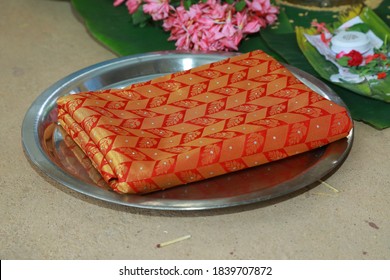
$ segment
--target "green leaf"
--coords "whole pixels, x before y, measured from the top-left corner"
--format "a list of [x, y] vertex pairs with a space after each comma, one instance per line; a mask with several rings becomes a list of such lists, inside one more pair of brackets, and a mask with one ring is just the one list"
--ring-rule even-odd
[[361, 19], [367, 24], [372, 31], [380, 37], [385, 37], [385, 34], [390, 34], [390, 29], [389, 25], [390, 21], [388, 16], [390, 11], [389, 6], [388, 4], [387, 7], [382, 7], [386, 2], [387, 1], [383, 1], [382, 5], [375, 11], [377, 11], [381, 9], [387, 10], [386, 20], [385, 20], [377, 15], [373, 10], [367, 8], [363, 9], [362, 13], [360, 15]]
[[[281, 56], [272, 49], [269, 46], [263, 39], [260, 35], [261, 34], [253, 34], [247, 38], [243, 41], [241, 43], [239, 47], [239, 52], [244, 53], [245, 53], [256, 50], [262, 50], [281, 62], [286, 62], [282, 56]], [[260, 33], [263, 32], [262, 30]]]
[[354, 120], [364, 122], [378, 129], [384, 129], [390, 127], [390, 105], [382, 101], [377, 100], [359, 95], [356, 94], [346, 89], [339, 87], [334, 84], [328, 84], [342, 99], [346, 104], [349, 109]]
[[242, 0], [238, 2], [237, 2], [235, 6], [236, 10], [239, 12], [240, 12], [245, 8], [246, 4], [247, 3], [243, 0]]
[[115, 53], [122, 56], [127, 55], [140, 53], [175, 49], [174, 42], [167, 41], [169, 34], [163, 31], [160, 26], [148, 25], [141, 27], [134, 26], [131, 22], [131, 18], [125, 5], [114, 7], [112, 0], [72, 0], [72, 5], [79, 15], [84, 21], [87, 28], [94, 38]]
[[145, 27], [148, 21], [151, 17], [143, 12], [142, 6], [140, 6], [135, 13], [131, 15], [132, 21], [134, 25], [138, 25], [141, 27]]
[[190, 10], [189, 9], [192, 4], [192, 1], [190, 0], [184, 0], [183, 5], [184, 3], [184, 7], [186, 10]]
[[367, 33], [370, 29], [370, 28], [367, 24], [363, 23], [358, 23], [360, 24], [356, 24], [346, 29], [349, 31], [356, 31], [364, 33]]
[[350, 59], [350, 57], [344, 56], [340, 58], [336, 61], [341, 65], [341, 66], [346, 67], [348, 66], [348, 62]]

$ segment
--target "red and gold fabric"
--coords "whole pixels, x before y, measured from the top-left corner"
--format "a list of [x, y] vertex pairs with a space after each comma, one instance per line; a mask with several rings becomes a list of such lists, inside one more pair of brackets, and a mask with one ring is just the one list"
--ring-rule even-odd
[[217, 62], [132, 85], [123, 89], [111, 89], [94, 92], [85, 92], [61, 97], [58, 101], [59, 113], [58, 117], [60, 124], [91, 160], [93, 164], [113, 190], [122, 193], [148, 193], [221, 175], [281, 159], [319, 147], [347, 136], [352, 127], [352, 122], [345, 108], [321, 96], [302, 83], [285, 67], [262, 51], [255, 51]]

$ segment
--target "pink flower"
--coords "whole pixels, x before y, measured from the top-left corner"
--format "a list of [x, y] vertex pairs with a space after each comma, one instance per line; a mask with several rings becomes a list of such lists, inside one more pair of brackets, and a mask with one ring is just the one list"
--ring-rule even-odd
[[[177, 7], [174, 13], [170, 14], [163, 24], [164, 29], [171, 32], [170, 40], [176, 40], [176, 48], [182, 50], [200, 50], [219, 51], [238, 50], [239, 43], [245, 38], [247, 34], [259, 32], [260, 28], [265, 26], [276, 19], [276, 15], [271, 14], [278, 12], [277, 8], [271, 6], [269, 0], [256, 0], [250, 3], [252, 8], [245, 9], [240, 12], [236, 12], [234, 5], [223, 3], [217, 0], [209, 0], [205, 3], [200, 3], [192, 5], [187, 12], [182, 6]], [[268, 19], [264, 16], [271, 15]]]
[[130, 14], [132, 14], [137, 11], [138, 7], [141, 5], [142, 1], [142, 0], [115, 0], [113, 4], [115, 7], [120, 5], [124, 3], [126, 1], [126, 5], [128, 9]]
[[142, 0], [127, 0], [126, 5], [128, 9], [130, 14], [132, 14], [137, 11], [142, 2]]
[[311, 26], [316, 27], [317, 31], [317, 32], [322, 33], [330, 33], [328, 29], [326, 28], [326, 24], [324, 22], [320, 23], [319, 24], [317, 20], [313, 20], [311, 23]]
[[328, 29], [327, 30], [326, 24], [322, 22], [323, 23], [318, 23], [318, 21], [316, 19], [311, 22], [311, 26], [316, 28], [318, 30], [316, 31], [320, 33], [321, 42], [322, 41], [325, 45], [329, 45], [331, 40], [332, 36]]
[[155, 21], [162, 20], [167, 18], [169, 14], [169, 11], [174, 8], [169, 4], [169, 0], [144, 0], [146, 4], [143, 5], [143, 12], [151, 15], [153, 20]]
[[[246, 0], [246, 3], [249, 11], [255, 14], [258, 18], [259, 22], [261, 22], [262, 26], [263, 27], [264, 27], [268, 24], [273, 24], [277, 19], [277, 14], [279, 13], [279, 9], [276, 7], [271, 5], [270, 1], [268, 0], [254, 0], [252, 1]], [[265, 20], [260, 20], [263, 19]]]
[[126, 0], [115, 0], [113, 4], [114, 6], [118, 6], [124, 2]]
[[249, 21], [246, 13], [242, 13], [238, 12], [237, 14], [236, 12], [236, 22], [239, 29], [241, 29], [243, 33], [252, 34], [250, 33], [255, 33], [259, 31], [261, 27], [261, 23], [255, 18], [251, 17]]
[[342, 51], [336, 55], [336, 58], [339, 59], [345, 55], [346, 53], [343, 51]]
[[259, 30], [276, 21], [278, 12], [278, 8], [271, 5], [270, 0], [246, 0], [246, 5], [239, 13], [235, 7], [236, 2], [229, 4], [220, 0], [207, 0], [206, 2], [200, 1], [196, 4], [192, 4], [187, 11], [181, 2], [180, 6], [174, 7], [169, 4], [169, 0], [115, 0], [113, 5], [117, 6], [125, 2], [131, 14], [134, 13], [142, 4], [143, 12], [150, 15], [154, 21], [163, 20], [162, 26], [164, 30], [170, 32], [169, 41], [176, 41], [175, 45], [178, 50], [224, 51], [237, 50], [240, 43], [248, 34], [259, 32]]

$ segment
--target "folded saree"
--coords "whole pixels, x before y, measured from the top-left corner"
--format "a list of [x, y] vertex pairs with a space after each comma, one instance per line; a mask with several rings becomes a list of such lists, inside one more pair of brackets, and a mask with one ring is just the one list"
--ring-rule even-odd
[[302, 83], [284, 66], [262, 51], [255, 51], [188, 70], [163, 76], [149, 81], [131, 85], [123, 89], [112, 89], [68, 95], [58, 99], [58, 119], [61, 126], [79, 146], [112, 189], [120, 193], [147, 193], [201, 180], [252, 167], [314, 149], [347, 136], [353, 124], [345, 108], [323, 97]]

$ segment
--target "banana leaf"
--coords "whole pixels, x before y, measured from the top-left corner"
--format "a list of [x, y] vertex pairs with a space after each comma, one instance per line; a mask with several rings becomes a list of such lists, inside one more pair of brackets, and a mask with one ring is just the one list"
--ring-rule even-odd
[[[327, 60], [309, 43], [304, 35], [305, 33], [311, 35], [316, 33], [315, 28], [296, 27], [296, 35], [299, 46], [302, 52], [313, 67], [319, 74], [323, 78], [330, 82], [330, 78], [332, 74], [338, 73], [337, 68], [332, 63]], [[362, 95], [384, 101], [390, 102], [390, 76], [388, 76], [384, 79], [380, 80], [371, 80], [358, 83], [352, 83], [342, 82], [336, 84], [340, 86]], [[340, 23], [342, 23], [357, 16], [359, 16], [377, 36], [384, 40], [390, 37], [390, 28], [369, 8], [366, 7], [360, 12], [353, 10], [347, 15], [341, 15]]]
[[[278, 28], [272, 28], [261, 31], [261, 36], [273, 50], [283, 57], [286, 62], [307, 72], [321, 79], [339, 95], [348, 107], [354, 120], [364, 122], [378, 129], [382, 129], [390, 127], [390, 104], [360, 95], [354, 93], [347, 89], [322, 79], [320, 75], [308, 61], [298, 45], [295, 32], [293, 30], [298, 26], [310, 26], [312, 20], [316, 19], [320, 22], [332, 22], [340, 13], [328, 11], [313, 11], [302, 8], [288, 6], [284, 6], [281, 10], [279, 17], [279, 23]], [[388, 2], [384, 1], [375, 11], [387, 25], [390, 24], [388, 16], [390, 11]], [[318, 69], [319, 73], [324, 70]], [[285, 45], [288, 41], [288, 46]]]
[[117, 7], [113, 6], [113, 0], [71, 0], [73, 7], [84, 22], [87, 29], [94, 38], [116, 54], [122, 56], [140, 53], [175, 49], [174, 42], [167, 41], [169, 34], [163, 31], [160, 26], [151, 24], [144, 27], [137, 27], [132, 24], [130, 15], [125, 5]]

